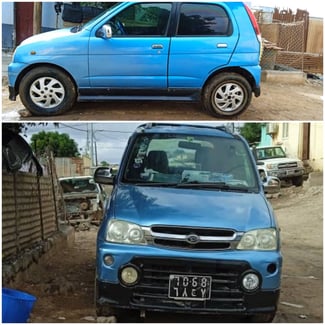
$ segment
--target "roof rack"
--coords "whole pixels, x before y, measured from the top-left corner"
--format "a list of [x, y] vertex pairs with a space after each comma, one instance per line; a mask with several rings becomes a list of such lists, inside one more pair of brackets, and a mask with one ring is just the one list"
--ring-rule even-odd
[[204, 128], [208, 128], [222, 131], [226, 132], [230, 134], [234, 134], [230, 131], [229, 127], [228, 129], [225, 125], [216, 126], [212, 126], [199, 124], [198, 125], [194, 124], [189, 124], [169, 123], [164, 123], [156, 122], [152, 122], [150, 123], [146, 123], [139, 126], [138, 128], [146, 129], [150, 129], [157, 126], [169, 126], [173, 127], [175, 126], [177, 127], [182, 126], [187, 127]]

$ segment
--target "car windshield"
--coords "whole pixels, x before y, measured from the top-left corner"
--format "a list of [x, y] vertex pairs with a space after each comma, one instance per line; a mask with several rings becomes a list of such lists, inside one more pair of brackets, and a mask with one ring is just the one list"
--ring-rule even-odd
[[196, 188], [217, 188], [223, 190], [257, 190], [257, 183], [255, 170], [255, 166], [251, 159], [246, 147], [241, 140], [215, 137], [191, 135], [165, 134], [154, 134], [138, 135], [134, 143], [132, 152], [129, 155], [129, 159], [123, 174], [123, 181], [129, 183], [136, 183], [137, 185], [191, 187]]
[[93, 192], [98, 193], [98, 189], [92, 178], [71, 178], [67, 179], [61, 179], [60, 182], [63, 193], [79, 193], [84, 192], [82, 193], [89, 192]]
[[256, 151], [258, 160], [270, 159], [277, 158], [285, 158], [286, 156], [285, 152], [284, 151], [281, 147], [266, 147], [264, 148], [257, 148]]

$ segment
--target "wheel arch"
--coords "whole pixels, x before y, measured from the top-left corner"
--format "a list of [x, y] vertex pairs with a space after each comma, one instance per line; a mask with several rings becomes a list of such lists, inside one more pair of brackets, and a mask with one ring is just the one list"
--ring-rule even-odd
[[251, 87], [251, 88], [253, 92], [255, 88], [256, 90], [256, 83], [254, 78], [250, 72], [240, 67], [226, 67], [213, 72], [213, 73], [208, 77], [203, 85], [202, 89], [204, 89], [209, 82], [215, 77], [223, 73], [235, 73], [242, 76], [243, 77], [247, 80]]
[[21, 71], [16, 80], [16, 82], [14, 86], [15, 92], [17, 94], [19, 94], [19, 86], [22, 80], [26, 75], [27, 73], [36, 68], [43, 67], [55, 68], [68, 75], [69, 79], [70, 78], [74, 85], [76, 90], [78, 91], [78, 87], [75, 79], [72, 75], [71, 73], [70, 73], [65, 69], [58, 65], [53, 64], [49, 63], [45, 63], [41, 62], [42, 63], [36, 63], [28, 66], [23, 70]]

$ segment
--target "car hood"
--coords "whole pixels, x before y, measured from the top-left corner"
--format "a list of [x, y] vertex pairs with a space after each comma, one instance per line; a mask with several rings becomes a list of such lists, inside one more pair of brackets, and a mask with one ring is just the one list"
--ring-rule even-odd
[[82, 193], [65, 193], [62, 195], [65, 201], [66, 200], [84, 199], [89, 199], [96, 198], [98, 197], [98, 193], [92, 192], [84, 192]]
[[138, 186], [125, 185], [117, 187], [112, 196], [110, 214], [117, 219], [121, 219], [136, 223], [143, 226], [150, 226], [156, 224], [187, 226], [212, 227], [231, 228], [240, 231], [246, 231], [250, 229], [264, 228], [276, 226], [272, 224], [270, 215], [272, 211], [263, 194], [259, 193], [242, 193], [214, 190], [190, 189], [186, 189], [159, 187], [146, 187]]
[[89, 38], [89, 31], [85, 29], [75, 33], [71, 32], [71, 28], [66, 29], [61, 29], [53, 31], [43, 33], [32, 36], [22, 42], [16, 50], [16, 55], [32, 55], [36, 57], [41, 56], [47, 56], [70, 55], [77, 54], [79, 55], [88, 53], [87, 47], [84, 39], [85, 37]]
[[286, 163], [299, 162], [299, 159], [291, 158], [273, 158], [271, 159], [264, 159], [257, 161], [260, 162], [261, 162], [265, 164], [268, 163], [277, 164], [282, 163]]

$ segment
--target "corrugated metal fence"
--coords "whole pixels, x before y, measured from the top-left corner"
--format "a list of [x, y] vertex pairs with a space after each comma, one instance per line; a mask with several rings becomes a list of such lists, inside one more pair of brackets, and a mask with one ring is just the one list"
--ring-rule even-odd
[[40, 242], [45, 240], [58, 230], [55, 193], [51, 177], [47, 176], [39, 177], [33, 174], [23, 173], [8, 174], [3, 172], [2, 175], [2, 256], [3, 260], [11, 256], [16, 256], [26, 250], [37, 246]]

